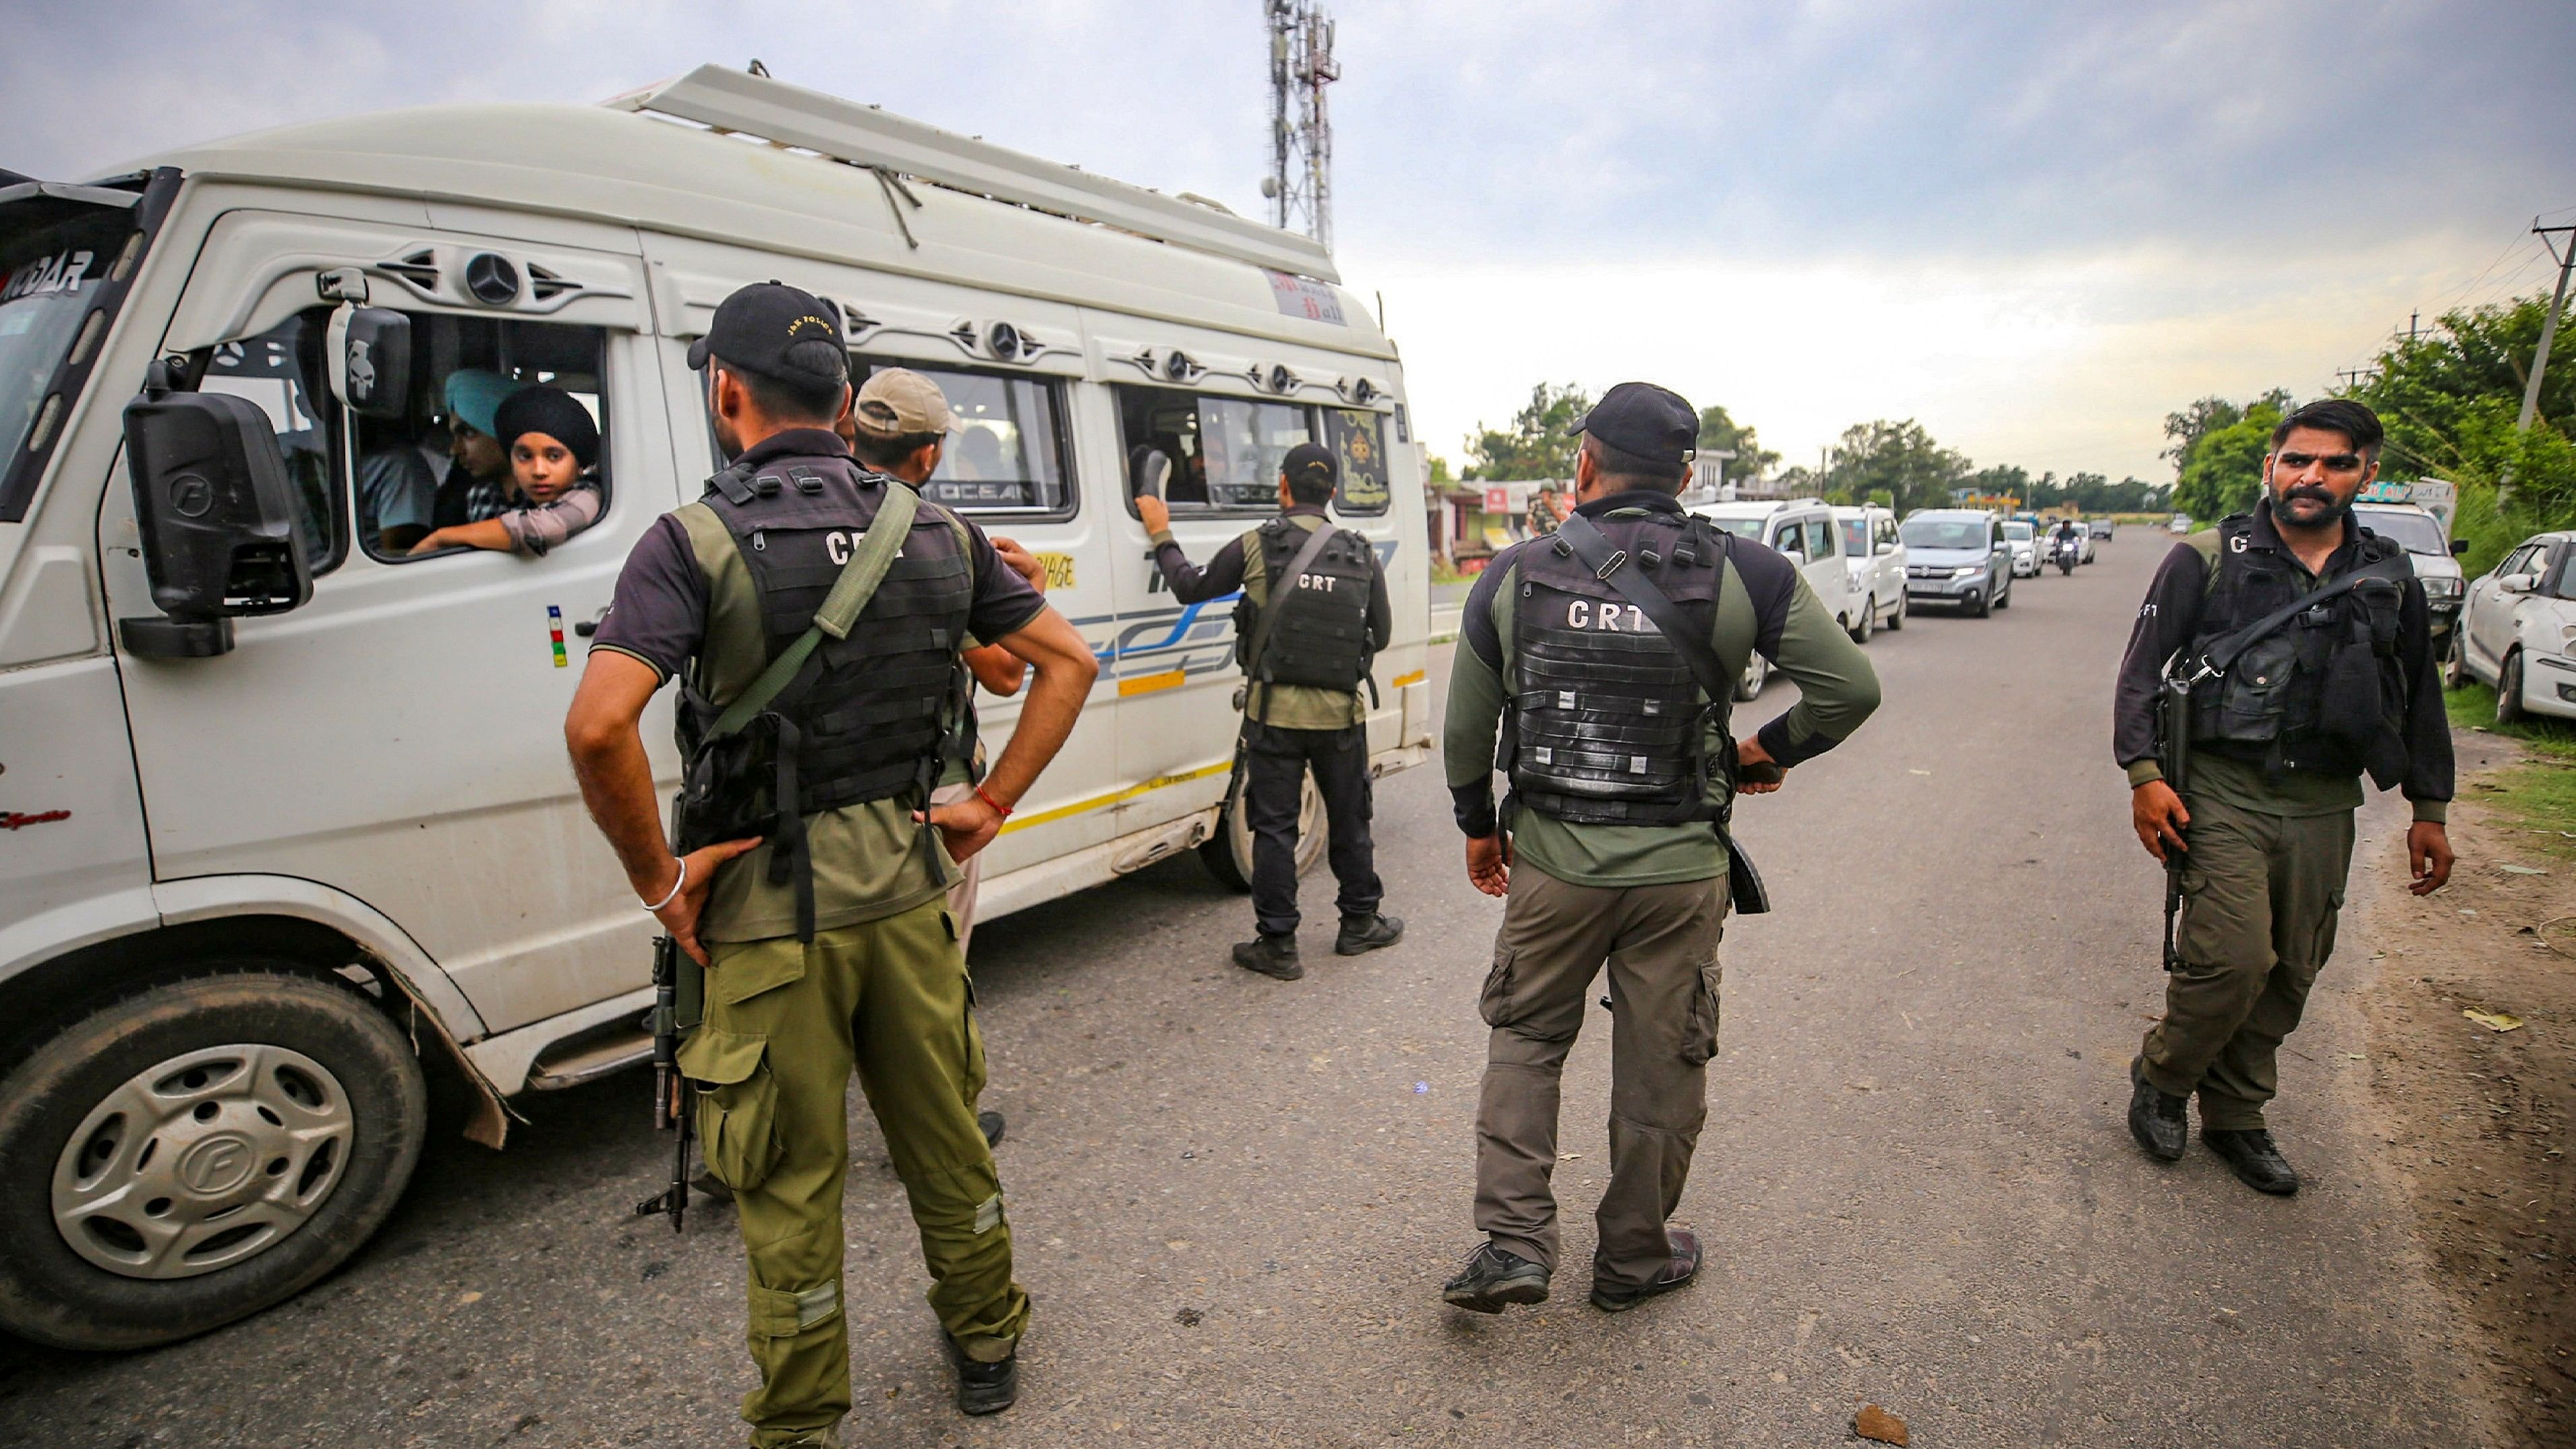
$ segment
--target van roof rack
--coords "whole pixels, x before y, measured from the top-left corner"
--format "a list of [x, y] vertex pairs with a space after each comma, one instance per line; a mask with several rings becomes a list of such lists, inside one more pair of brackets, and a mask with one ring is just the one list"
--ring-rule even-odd
[[870, 106], [730, 68], [707, 63], [685, 75], [606, 100], [608, 108], [653, 113], [812, 152], [850, 165], [905, 175], [960, 191], [1326, 282], [1340, 281], [1328, 251], [1313, 239], [1200, 204], [929, 126]]

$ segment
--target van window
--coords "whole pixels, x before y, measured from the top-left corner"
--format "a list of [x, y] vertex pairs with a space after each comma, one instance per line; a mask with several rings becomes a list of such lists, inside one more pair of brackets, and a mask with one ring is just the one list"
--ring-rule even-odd
[[1838, 550], [1835, 544], [1830, 518], [1813, 518], [1804, 523], [1805, 537], [1805, 552], [1810, 560], [1820, 560], [1838, 556]]
[[1346, 514], [1384, 513], [1391, 500], [1385, 454], [1383, 419], [1375, 413], [1208, 395], [1172, 389], [1121, 386], [1116, 388], [1130, 497], [1137, 491], [1155, 454], [1169, 466], [1163, 496], [1175, 514], [1277, 512], [1278, 480], [1286, 453], [1296, 445], [1320, 439], [1340, 460], [1341, 485], [1334, 504]]
[[[411, 312], [413, 395], [401, 419], [354, 418], [357, 454], [353, 474], [357, 536], [370, 556], [389, 562], [409, 561], [411, 547], [432, 530], [492, 518], [526, 502], [516, 494], [504, 440], [483, 436], [494, 400], [521, 386], [543, 383], [565, 390], [588, 411], [600, 430], [599, 457], [593, 471], [604, 509], [613, 506], [614, 434], [605, 401], [606, 333], [598, 327]], [[440, 549], [418, 558], [444, 558], [473, 549]]]
[[262, 334], [218, 344], [190, 359], [201, 392], [238, 396], [255, 403], [270, 417], [297, 501], [295, 531], [312, 573], [319, 575], [336, 566], [344, 553], [337, 503], [341, 495], [335, 461], [342, 411], [330, 396], [321, 369], [330, 307], [308, 309]]
[[1036, 512], [1069, 515], [1075, 510], [1075, 490], [1070, 487], [1059, 383], [1044, 379], [928, 366], [909, 361], [853, 358], [853, 385], [880, 371], [900, 366], [925, 375], [941, 389], [956, 424], [947, 438], [940, 465], [922, 490], [925, 497], [965, 513]]

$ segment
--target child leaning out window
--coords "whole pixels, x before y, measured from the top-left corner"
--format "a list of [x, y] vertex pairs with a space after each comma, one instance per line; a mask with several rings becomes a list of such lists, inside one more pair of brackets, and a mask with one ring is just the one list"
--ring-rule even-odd
[[601, 438], [587, 408], [562, 389], [540, 384], [510, 395], [495, 412], [495, 435], [509, 456], [518, 506], [492, 519], [435, 529], [411, 548], [413, 556], [455, 546], [539, 556], [595, 523], [605, 506], [595, 470]]

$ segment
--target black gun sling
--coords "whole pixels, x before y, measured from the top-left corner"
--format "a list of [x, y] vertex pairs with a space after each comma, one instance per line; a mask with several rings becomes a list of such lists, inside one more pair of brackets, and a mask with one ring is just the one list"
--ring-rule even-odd
[[[1728, 701], [1732, 687], [1710, 641], [1697, 635], [1670, 599], [1638, 569], [1628, 567], [1629, 555], [1615, 549], [1589, 518], [1576, 511], [1562, 521], [1555, 536], [1572, 549], [1579, 560], [1647, 616], [1680, 657], [1712, 704]], [[1745, 915], [1769, 912], [1767, 892], [1756, 868], [1727, 830], [1728, 819], [1723, 816], [1710, 822], [1729, 858], [1730, 896], [1733, 910]], [[1732, 800], [1723, 808], [1731, 815]], [[1732, 755], [1731, 737], [1726, 747]]]

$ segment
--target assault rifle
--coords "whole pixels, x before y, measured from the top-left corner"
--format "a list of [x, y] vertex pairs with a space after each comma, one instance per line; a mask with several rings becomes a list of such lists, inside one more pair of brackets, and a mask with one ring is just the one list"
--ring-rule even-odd
[[[2190, 768], [2190, 702], [2193, 686], [2201, 679], [2212, 677], [2205, 664], [2197, 677], [2183, 678], [2176, 669], [2168, 671], [2160, 681], [2157, 708], [2158, 761], [2166, 784], [2179, 796], [2187, 787]], [[2181, 966], [2177, 943], [2177, 916], [2183, 897], [2184, 852], [2174, 845], [2165, 846], [2166, 879], [2164, 905], [2163, 966], [2170, 973]]]
[[687, 1099], [689, 1089], [675, 1059], [679, 1044], [678, 993], [682, 956], [674, 937], [657, 936], [652, 972], [654, 1003], [649, 1019], [652, 1031], [655, 1089], [653, 1116], [655, 1131], [677, 1130], [669, 1189], [635, 1205], [634, 1216], [668, 1215], [675, 1233], [682, 1232], [689, 1191], [688, 1171], [694, 1135], [694, 1114]]

